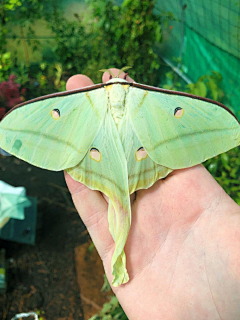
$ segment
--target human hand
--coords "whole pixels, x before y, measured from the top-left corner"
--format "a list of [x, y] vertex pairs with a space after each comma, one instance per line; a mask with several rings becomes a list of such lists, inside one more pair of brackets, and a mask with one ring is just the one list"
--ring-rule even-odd
[[[116, 288], [112, 288], [126, 313], [129, 319], [162, 319], [166, 320], [185, 319], [240, 319], [240, 208], [224, 191], [202, 165], [198, 165], [189, 169], [177, 170], [171, 173], [166, 179], [157, 181], [150, 189], [136, 191], [136, 197], [132, 202], [132, 224], [125, 248], [127, 259], [127, 267], [130, 278], [129, 282]], [[114, 242], [109, 232], [107, 219], [108, 199], [98, 191], [93, 191], [65, 174], [67, 184], [72, 195], [74, 203], [91, 236], [94, 243], [103, 261], [105, 271], [110, 283], [112, 279], [111, 270], [111, 259], [114, 249]], [[78, 75], [70, 78], [67, 84], [67, 89], [74, 89], [94, 84], [87, 76]], [[103, 82], [109, 81], [109, 73], [103, 73]], [[117, 69], [110, 69], [115, 74], [119, 73]], [[134, 81], [128, 76], [127, 81]]]

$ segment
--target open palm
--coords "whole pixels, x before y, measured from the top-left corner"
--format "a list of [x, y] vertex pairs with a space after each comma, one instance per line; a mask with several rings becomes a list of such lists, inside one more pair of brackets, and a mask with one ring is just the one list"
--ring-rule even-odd
[[[137, 191], [132, 197], [132, 223], [125, 249], [130, 280], [127, 284], [113, 289], [129, 319], [162, 319], [166, 320], [185, 319], [229, 319], [234, 320], [240, 319], [240, 208], [224, 191], [217, 183], [203, 166], [199, 165], [188, 169], [174, 171], [166, 179], [157, 181], [150, 189]], [[112, 278], [111, 271], [111, 260], [114, 249], [114, 242], [109, 232], [107, 216], [108, 200], [99, 191], [93, 191], [75, 181], [66, 173], [66, 180], [76, 207], [89, 232], [102, 259], [107, 276], [110, 282]], [[78, 75], [69, 79], [66, 89], [73, 89], [93, 84], [87, 76]], [[108, 79], [106, 73], [102, 76], [104, 82]], [[117, 73], [117, 68], [111, 71]], [[127, 81], [133, 81], [128, 76]]]

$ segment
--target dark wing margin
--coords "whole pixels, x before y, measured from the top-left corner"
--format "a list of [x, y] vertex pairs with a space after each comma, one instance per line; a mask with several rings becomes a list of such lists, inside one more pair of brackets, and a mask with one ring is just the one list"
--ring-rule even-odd
[[60, 97], [77, 94], [77, 93], [84, 92], [92, 91], [96, 89], [104, 87], [104, 84], [100, 83], [101, 84], [98, 84], [81, 88], [77, 89], [59, 92], [54, 93], [46, 95], [29, 100], [21, 103], [17, 105], [12, 108], [5, 114], [3, 118], [4, 118], [13, 111], [18, 108], [22, 107], [31, 103], [45, 100], [51, 98]]
[[236, 118], [236, 120], [240, 123], [238, 119], [234, 113], [227, 107], [223, 104], [214, 100], [207, 98], [202, 97], [187, 93], [179, 91], [170, 90], [156, 87], [146, 85], [133, 82], [135, 83], [128, 83], [133, 87], [134, 87], [145, 90], [159, 92], [167, 94], [182, 96], [184, 96], [195, 99], [205, 101], [223, 108]]

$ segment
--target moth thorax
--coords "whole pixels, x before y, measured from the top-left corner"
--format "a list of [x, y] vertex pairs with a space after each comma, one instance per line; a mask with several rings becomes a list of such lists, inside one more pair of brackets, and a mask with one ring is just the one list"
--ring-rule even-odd
[[112, 116], [117, 126], [120, 124], [125, 112], [125, 103], [126, 91], [122, 85], [120, 84], [114, 84], [108, 93], [109, 103]]

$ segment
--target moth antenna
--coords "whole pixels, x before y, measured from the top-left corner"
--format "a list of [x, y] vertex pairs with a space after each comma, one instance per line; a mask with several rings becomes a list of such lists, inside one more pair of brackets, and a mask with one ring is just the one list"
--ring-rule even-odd
[[[117, 77], [119, 77], [122, 72], [124, 72], [129, 69], [133, 67], [130, 66], [126, 66], [120, 69]], [[124, 79], [125, 79], [125, 78], [124, 77]]]
[[102, 72], [106, 72], [110, 73], [110, 75], [109, 79], [115, 78], [115, 76], [111, 71], [110, 69], [102, 69], [98, 71]]

